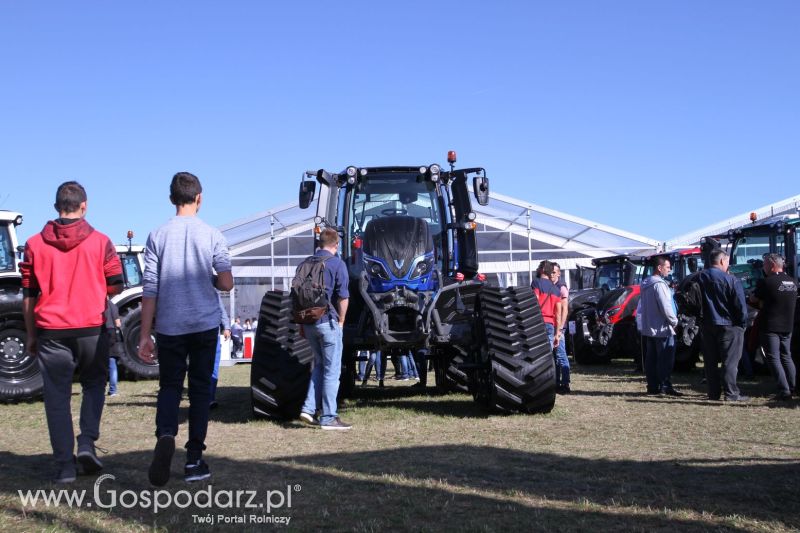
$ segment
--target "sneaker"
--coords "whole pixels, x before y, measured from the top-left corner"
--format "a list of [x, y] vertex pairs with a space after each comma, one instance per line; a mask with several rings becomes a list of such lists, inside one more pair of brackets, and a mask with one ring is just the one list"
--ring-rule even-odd
[[89, 443], [87, 444], [82, 444], [78, 446], [77, 455], [77, 461], [82, 467], [85, 474], [95, 474], [103, 469], [103, 463], [97, 458], [95, 447], [93, 443]]
[[72, 462], [65, 463], [59, 466], [59, 469], [56, 475], [52, 481], [59, 484], [65, 484], [75, 482], [77, 476], [77, 472], [75, 463], [73, 458]]
[[741, 394], [736, 396], [725, 397], [725, 401], [728, 402], [746, 402], [750, 400], [750, 397]]
[[326, 424], [320, 424], [321, 429], [326, 430], [351, 430], [351, 425], [344, 423], [339, 417], [335, 417], [333, 421]]
[[776, 394], [770, 398], [770, 400], [775, 401], [780, 401], [784, 402], [793, 400], [792, 399], [792, 395], [791, 394], [783, 393], [782, 392]]
[[154, 450], [153, 457], [148, 474], [149, 480], [152, 485], [159, 487], [164, 485], [168, 482], [170, 475], [171, 462], [175, 449], [175, 440], [173, 436], [167, 435], [162, 435], [158, 440]]
[[678, 391], [671, 386], [661, 387], [661, 393], [668, 396], [679, 397], [683, 396], [684, 394]]
[[652, 396], [661, 395], [662, 393], [660, 389], [647, 389], [646, 394]]
[[201, 459], [194, 463], [186, 463], [184, 470], [184, 478], [186, 482], [192, 482], [204, 480], [210, 478], [211, 474], [208, 465]]
[[319, 424], [319, 423], [315, 416], [305, 412], [301, 412], [299, 416], [300, 421], [301, 421], [306, 424], [315, 426]]
[[108, 392], [108, 396], [110, 397], [114, 397], [118, 395], [119, 394], [115, 391], [116, 392]]

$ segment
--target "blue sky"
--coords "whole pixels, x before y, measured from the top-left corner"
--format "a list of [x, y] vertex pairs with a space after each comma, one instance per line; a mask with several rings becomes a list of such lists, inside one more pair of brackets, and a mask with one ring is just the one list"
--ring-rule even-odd
[[174, 213], [168, 199], [169, 180], [176, 171], [187, 170], [199, 175], [205, 190], [202, 218], [216, 226], [295, 200], [299, 179], [305, 169], [341, 170], [344, 166], [445, 163], [447, 149], [458, 150], [460, 166], [485, 166], [494, 191], [662, 240], [800, 192], [800, 1], [717, 1], [431, 2], [0, 2], [0, 208], [24, 212], [23, 239], [54, 216], [52, 205], [57, 185], [68, 178], [80, 181], [89, 190], [89, 222], [119, 242], [130, 227], [139, 240]]

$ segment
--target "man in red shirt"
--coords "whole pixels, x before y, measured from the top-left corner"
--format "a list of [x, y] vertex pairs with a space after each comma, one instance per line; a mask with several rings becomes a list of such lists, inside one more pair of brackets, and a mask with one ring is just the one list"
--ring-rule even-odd
[[60, 218], [48, 222], [40, 233], [30, 238], [25, 247], [25, 258], [21, 264], [23, 292], [23, 309], [27, 332], [28, 352], [38, 360], [43, 382], [45, 410], [54, 458], [58, 468], [54, 482], [67, 483], [74, 481], [76, 476], [76, 460], [73, 455], [75, 442], [70, 403], [73, 375], [78, 370], [82, 391], [77, 459], [86, 473], [96, 473], [104, 467], [96, 456], [94, 443], [99, 436], [100, 419], [104, 405], [105, 387], [108, 371], [108, 337], [102, 333], [107, 295], [116, 294], [122, 287], [121, 265], [113, 245], [107, 236], [94, 230], [84, 219], [87, 207], [86, 191], [79, 183], [71, 181], [62, 184], [57, 190], [55, 208]]
[[561, 309], [563, 304], [560, 289], [550, 280], [554, 270], [554, 264], [549, 261], [542, 261], [537, 268], [537, 277], [532, 280], [531, 286], [538, 300], [542, 315], [551, 345], [551, 349], [557, 347], [561, 341], [560, 335], [554, 334], [562, 328], [562, 314]]

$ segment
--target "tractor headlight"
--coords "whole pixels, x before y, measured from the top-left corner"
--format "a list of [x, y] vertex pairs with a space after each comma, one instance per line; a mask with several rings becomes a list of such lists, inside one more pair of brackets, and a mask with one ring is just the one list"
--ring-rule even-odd
[[433, 183], [438, 182], [440, 178], [440, 172], [441, 170], [439, 165], [437, 164], [433, 164], [429, 167], [430, 173], [430, 178]]
[[388, 273], [384, 267], [380, 262], [373, 260], [365, 258], [364, 260], [366, 269], [369, 275], [375, 277], [388, 281], [391, 279]]
[[410, 275], [410, 279], [416, 279], [422, 276], [427, 274], [433, 270], [433, 258], [420, 258], [417, 262]]

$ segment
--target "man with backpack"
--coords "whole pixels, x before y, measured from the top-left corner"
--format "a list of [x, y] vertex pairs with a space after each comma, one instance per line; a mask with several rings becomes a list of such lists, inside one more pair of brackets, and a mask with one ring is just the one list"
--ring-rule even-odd
[[[300, 325], [301, 333], [308, 341], [314, 355], [314, 363], [306, 399], [299, 418], [305, 423], [319, 426], [325, 430], [349, 430], [351, 426], [340, 419], [337, 413], [337, 401], [342, 359], [342, 332], [349, 300], [347, 267], [343, 261], [336, 256], [339, 245], [339, 235], [334, 229], [324, 228], [319, 237], [320, 249], [298, 266], [292, 285], [293, 318]], [[314, 414], [321, 411], [318, 422]]]

